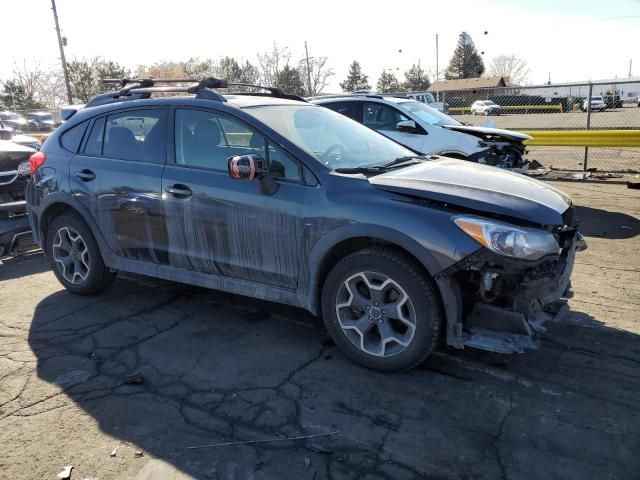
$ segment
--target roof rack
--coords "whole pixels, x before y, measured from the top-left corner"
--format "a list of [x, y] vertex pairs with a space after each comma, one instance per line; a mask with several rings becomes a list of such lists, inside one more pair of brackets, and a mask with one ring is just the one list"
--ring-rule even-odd
[[[87, 103], [85, 107], [89, 107], [123, 101], [150, 98], [152, 93], [184, 93], [195, 94], [197, 99], [205, 99], [222, 102], [227, 102], [226, 98], [211, 89], [229, 88], [231, 86], [250, 87], [265, 90], [270, 93], [256, 93], [234, 92], [233, 95], [249, 95], [270, 96], [295, 100], [306, 101], [301, 97], [284, 93], [281, 89], [273, 87], [242, 83], [230, 83], [225, 80], [212, 77], [198, 79], [188, 78], [162, 79], [143, 78], [137, 79], [103, 79], [102, 84], [107, 85], [117, 85], [121, 88], [116, 91], [98, 95], [92, 98]], [[172, 86], [172, 84], [191, 84], [187, 86]]]
[[352, 97], [360, 97], [381, 99], [385, 96], [389, 97], [405, 97], [405, 95], [401, 94], [370, 93], [362, 92], [348, 92], [341, 94], [334, 94], [322, 95], [307, 97], [307, 100], [316, 100], [333, 98]]

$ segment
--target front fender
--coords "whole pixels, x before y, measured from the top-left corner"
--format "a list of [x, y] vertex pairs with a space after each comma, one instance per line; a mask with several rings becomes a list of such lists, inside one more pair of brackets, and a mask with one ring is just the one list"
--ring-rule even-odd
[[332, 231], [318, 241], [309, 252], [307, 266], [308, 264], [308, 308], [313, 314], [318, 314], [320, 310], [319, 303], [320, 288], [322, 284], [321, 271], [325, 260], [334, 247], [347, 240], [358, 238], [369, 238], [393, 244], [407, 251], [420, 262], [432, 277], [445, 267], [439, 263], [433, 255], [415, 240], [400, 232], [383, 226], [371, 224], [347, 224]]

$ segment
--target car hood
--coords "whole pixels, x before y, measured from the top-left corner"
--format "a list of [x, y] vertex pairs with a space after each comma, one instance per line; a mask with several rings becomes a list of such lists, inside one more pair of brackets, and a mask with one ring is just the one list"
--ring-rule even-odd
[[505, 140], [518, 141], [523, 141], [532, 139], [531, 136], [518, 132], [508, 130], [486, 127], [459, 125], [443, 125], [443, 128], [473, 135], [485, 139], [489, 137], [500, 137]]
[[439, 159], [396, 170], [369, 178], [369, 182], [376, 188], [397, 193], [436, 201], [473, 210], [481, 214], [485, 212], [492, 214], [517, 218], [540, 225], [563, 225], [562, 215], [571, 204], [571, 199], [566, 195], [540, 181], [518, 174], [494, 167], [485, 166], [466, 161], [440, 157]]

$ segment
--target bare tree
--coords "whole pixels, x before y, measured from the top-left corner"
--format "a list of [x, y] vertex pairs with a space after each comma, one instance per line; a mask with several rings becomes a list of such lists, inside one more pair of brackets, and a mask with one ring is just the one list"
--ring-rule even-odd
[[42, 80], [40, 83], [37, 95], [38, 101], [46, 108], [52, 110], [68, 103], [63, 74], [57, 69], [43, 72]]
[[277, 83], [279, 75], [282, 69], [289, 64], [290, 56], [291, 56], [288, 48], [279, 48], [275, 42], [272, 49], [257, 55], [260, 69], [260, 78], [262, 83], [267, 86], [275, 86]]
[[44, 73], [38, 62], [31, 65], [27, 66], [26, 60], [23, 60], [21, 65], [14, 63], [13, 76], [13, 81], [22, 89], [25, 98], [30, 100], [34, 105], [39, 104], [38, 93], [40, 90], [43, 80]]
[[5, 104], [17, 109], [37, 109], [44, 108], [55, 109], [65, 102], [66, 98], [63, 78], [60, 72], [52, 70], [44, 70], [38, 62], [28, 64], [25, 60], [21, 64], [15, 63], [12, 78], [4, 82], [2, 97]]
[[527, 62], [522, 58], [518, 57], [514, 54], [501, 54], [493, 59], [490, 66], [490, 71], [491, 75], [501, 76], [510, 78], [510, 82], [515, 85], [520, 85], [526, 81], [530, 72]]
[[321, 56], [317, 57], [309, 58], [308, 68], [309, 72], [307, 72], [307, 63], [306, 59], [300, 60], [298, 68], [299, 71], [305, 74], [304, 79], [310, 78], [311, 85], [307, 85], [307, 90], [310, 95], [318, 95], [327, 87], [329, 78], [335, 75], [334, 71], [327, 66], [328, 57]]

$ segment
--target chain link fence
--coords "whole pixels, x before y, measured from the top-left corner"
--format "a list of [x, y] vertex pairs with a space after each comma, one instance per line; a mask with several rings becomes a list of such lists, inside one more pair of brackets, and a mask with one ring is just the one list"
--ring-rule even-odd
[[[596, 169], [600, 171], [640, 173], [640, 145], [637, 141], [616, 145], [615, 134], [604, 133], [625, 130], [636, 131], [640, 140], [640, 79], [634, 81], [564, 84], [523, 87], [509, 87], [438, 91], [439, 101], [444, 103], [448, 113], [461, 122], [478, 126], [487, 126], [527, 132], [535, 138], [537, 132], [555, 131], [567, 132], [599, 130], [601, 138], [610, 136], [606, 142], [591, 141], [599, 146], [570, 145], [557, 146], [530, 145], [528, 159], [537, 161], [547, 168], [566, 170], [579, 170]], [[560, 139], [564, 136], [560, 134], [556, 138]]]

